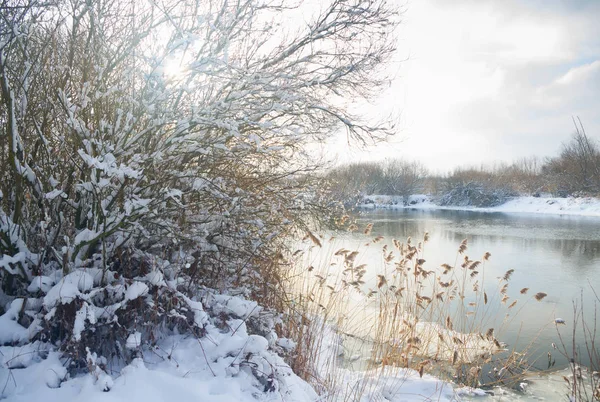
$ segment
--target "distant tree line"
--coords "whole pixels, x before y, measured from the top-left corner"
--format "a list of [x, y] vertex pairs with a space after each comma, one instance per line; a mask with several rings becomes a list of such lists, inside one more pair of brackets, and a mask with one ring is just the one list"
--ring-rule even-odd
[[379, 194], [402, 196], [404, 204], [408, 204], [408, 198], [411, 194], [426, 193], [441, 197], [451, 192], [462, 191], [476, 191], [495, 194], [498, 202], [507, 197], [521, 195], [541, 196], [544, 192], [558, 197], [600, 194], [600, 144], [594, 139], [589, 137], [579, 121], [575, 131], [567, 142], [563, 144], [557, 156], [548, 158], [532, 157], [522, 158], [511, 163], [500, 163], [475, 167], [459, 167], [445, 175], [431, 175], [423, 164], [417, 161], [394, 159], [376, 162], [358, 162], [336, 167], [327, 174], [332, 183], [334, 196], [348, 204], [370, 195]]
[[402, 196], [403, 202], [407, 204], [409, 195], [424, 191], [425, 181], [429, 173], [425, 166], [417, 161], [409, 161], [398, 159], [392, 159], [381, 162], [364, 162], [354, 163], [338, 167], [329, 172], [328, 177], [333, 184], [332, 196], [347, 203], [356, 201], [366, 195], [379, 194]]

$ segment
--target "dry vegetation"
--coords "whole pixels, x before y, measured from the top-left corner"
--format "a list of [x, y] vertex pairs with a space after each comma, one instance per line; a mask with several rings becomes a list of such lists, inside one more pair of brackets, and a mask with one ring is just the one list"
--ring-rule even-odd
[[140, 333], [140, 348], [155, 346], [158, 337], [175, 332], [204, 336], [207, 319], [220, 320], [209, 311], [209, 295], [224, 293], [259, 299], [265, 307], [278, 308], [282, 274], [281, 255], [290, 239], [331, 214], [320, 194], [321, 180], [315, 173], [322, 166], [306, 149], [343, 129], [351, 141], [375, 142], [391, 134], [391, 128], [350, 113], [351, 105], [341, 99], [366, 99], [378, 94], [389, 78], [385, 65], [394, 53], [399, 10], [385, 1], [331, 0], [310, 15], [304, 23], [292, 29], [284, 23], [302, 5], [293, 1], [151, 1], [85, 0], [40, 2], [15, 0], [1, 3], [0, 26], [0, 313], [6, 313], [23, 335], [3, 342], [21, 346], [36, 341], [49, 342], [69, 359], [71, 372], [80, 373], [89, 369], [87, 354], [94, 353], [116, 366], [129, 363], [138, 352], [125, 348], [129, 334]]
[[[570, 362], [567, 373], [563, 378], [566, 384], [570, 398], [576, 401], [600, 401], [600, 351], [597, 338], [599, 329], [597, 312], [600, 305], [600, 298], [591, 284], [586, 291], [594, 295], [591, 305], [585, 303], [583, 291], [579, 300], [573, 300], [573, 327], [568, 329], [557, 324], [556, 329], [559, 342], [553, 345], [553, 352], [562, 355]], [[586, 309], [594, 311], [593, 320], [586, 320], [584, 315]], [[577, 342], [578, 338], [584, 342]], [[552, 359], [550, 351], [548, 357]]]
[[[336, 248], [336, 239], [322, 240], [302, 247], [296, 252], [297, 266], [292, 276], [290, 297], [294, 302], [294, 309], [284, 327], [286, 332], [299, 341], [297, 353], [291, 357], [298, 372], [333, 397], [334, 390], [348, 393], [348, 386], [360, 394], [366, 392], [367, 383], [341, 384], [343, 376], [339, 373], [342, 366], [359, 367], [366, 370], [365, 375], [384, 374], [388, 368], [397, 367], [414, 369], [421, 375], [431, 373], [455, 383], [472, 387], [502, 385], [514, 388], [529, 373], [538, 371], [529, 360], [534, 351], [534, 341], [520, 351], [502, 342], [512, 323], [519, 323], [518, 313], [527, 303], [536, 303], [547, 297], [546, 293], [525, 288], [518, 290], [519, 299], [507, 296], [513, 270], [508, 270], [499, 278], [486, 276], [486, 265], [491, 257], [489, 252], [476, 261], [467, 256], [467, 240], [460, 244], [454, 262], [435, 267], [427, 267], [424, 253], [429, 235], [417, 242], [409, 238], [404, 242], [371, 235], [371, 224], [364, 229], [366, 248], [381, 247], [381, 263], [363, 264], [360, 260], [361, 251]], [[328, 358], [322, 354], [331, 353], [331, 340], [344, 339]], [[358, 230], [354, 224], [349, 230]]]

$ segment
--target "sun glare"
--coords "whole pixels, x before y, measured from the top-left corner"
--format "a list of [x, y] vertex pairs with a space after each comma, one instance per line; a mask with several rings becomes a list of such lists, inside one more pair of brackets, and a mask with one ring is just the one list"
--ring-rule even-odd
[[166, 78], [170, 80], [176, 80], [182, 78], [186, 70], [186, 66], [182, 58], [171, 58], [164, 63], [164, 73]]

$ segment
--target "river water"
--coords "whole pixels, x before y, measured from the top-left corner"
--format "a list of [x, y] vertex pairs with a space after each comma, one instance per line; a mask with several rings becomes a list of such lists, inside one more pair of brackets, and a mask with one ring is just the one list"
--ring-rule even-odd
[[[484, 287], [490, 295], [497, 289], [500, 278], [510, 269], [514, 269], [506, 295], [510, 297], [507, 304], [518, 299], [518, 308], [510, 309], [510, 321], [502, 313], [502, 323], [492, 321], [484, 325], [503, 325], [503, 332], [497, 337], [511, 350], [526, 351], [533, 370], [545, 371], [551, 363], [551, 370], [563, 370], [569, 366], [569, 360], [575, 356], [585, 367], [599, 363], [590, 361], [586, 349], [593, 340], [599, 348], [600, 336], [590, 332], [587, 341], [582, 332], [584, 321], [593, 332], [600, 304], [594, 291], [600, 295], [600, 218], [571, 216], [493, 213], [464, 211], [399, 209], [395, 210], [378, 209], [361, 212], [356, 221], [360, 227], [373, 223], [372, 231], [368, 236], [360, 231], [338, 235], [335, 246], [360, 251], [356, 264], [366, 263], [371, 267], [365, 276], [364, 289], [376, 287], [376, 262], [382, 260], [380, 248], [367, 243], [375, 237], [384, 236], [382, 243], [391, 244], [391, 239], [402, 241], [411, 236], [415, 245], [427, 232], [429, 237], [422, 254], [427, 269], [438, 270], [442, 263], [453, 265], [465, 256], [456, 254], [459, 244], [466, 238], [468, 247], [465, 253], [471, 259], [481, 259], [485, 252], [491, 253], [491, 258], [485, 262], [486, 281]], [[539, 302], [533, 297], [539, 291], [548, 295]], [[519, 291], [524, 288], [531, 289], [524, 295]], [[573, 344], [572, 339], [574, 327], [577, 333]]]

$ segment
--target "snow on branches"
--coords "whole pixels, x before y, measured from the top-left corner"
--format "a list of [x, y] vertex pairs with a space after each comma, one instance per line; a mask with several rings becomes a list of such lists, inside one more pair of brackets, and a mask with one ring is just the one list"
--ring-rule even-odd
[[[384, 0], [332, 0], [317, 12], [284, 0], [246, 0], [241, 2], [184, 0], [122, 2], [117, 0], [86, 1], [26, 2], [16, 0], [3, 9], [0, 27], [0, 272], [4, 316], [16, 330], [7, 342], [51, 341], [71, 356], [75, 367], [100, 367], [100, 357], [132, 359], [138, 346], [151, 344], [158, 328], [203, 336], [210, 318], [200, 297], [210, 289], [256, 297], [277, 291], [281, 250], [291, 235], [328, 216], [319, 192], [318, 159], [311, 155], [309, 145], [325, 140], [342, 127], [358, 142], [375, 141], [390, 134], [392, 128], [373, 124], [348, 112], [354, 97], [369, 98], [386, 83], [385, 62], [392, 56], [397, 12]], [[284, 23], [302, 14], [303, 24]]]

